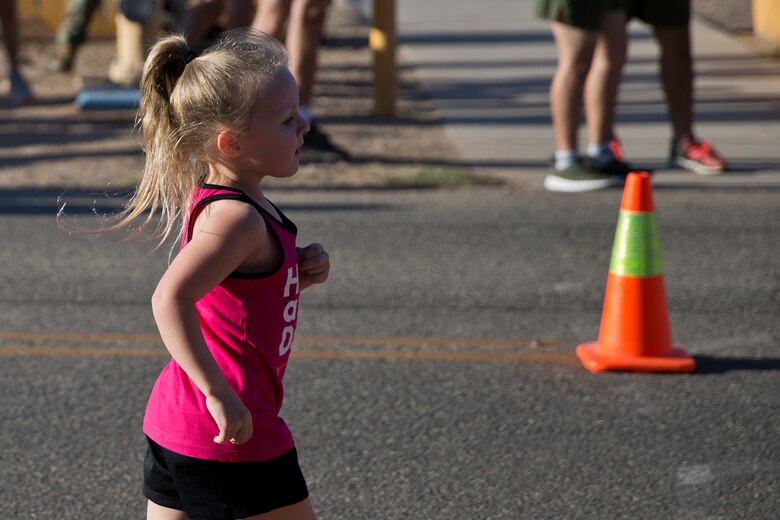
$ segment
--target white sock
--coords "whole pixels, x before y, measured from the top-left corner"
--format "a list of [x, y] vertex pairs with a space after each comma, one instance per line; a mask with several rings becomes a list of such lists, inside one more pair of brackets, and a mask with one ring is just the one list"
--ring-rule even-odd
[[611, 150], [608, 142], [604, 143], [598, 144], [588, 144], [587, 149], [587, 153], [588, 157], [598, 164], [605, 164], [615, 159], [614, 155]]
[[556, 150], [554, 156], [554, 166], [556, 170], [563, 170], [571, 166], [576, 161], [578, 156], [576, 150]]
[[300, 116], [309, 124], [312, 122], [313, 118], [311, 106], [307, 105], [302, 105], [298, 108]]

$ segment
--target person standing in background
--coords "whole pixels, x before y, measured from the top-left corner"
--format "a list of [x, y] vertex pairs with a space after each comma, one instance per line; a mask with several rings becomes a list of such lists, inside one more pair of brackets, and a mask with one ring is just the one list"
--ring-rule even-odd
[[[628, 0], [628, 18], [635, 17], [651, 26], [660, 50], [659, 57], [659, 73], [666, 100], [673, 133], [670, 146], [669, 161], [670, 166], [678, 166], [698, 174], [710, 175], [719, 174], [727, 169], [727, 162], [709, 141], [698, 140], [693, 131], [694, 75], [690, 28], [691, 7], [690, 0]], [[622, 155], [620, 144], [613, 134], [613, 149]]]
[[[555, 149], [553, 164], [544, 182], [545, 188], [551, 191], [576, 192], [602, 189], [621, 183], [630, 170], [628, 165], [615, 157], [610, 147], [617, 95], [626, 53], [626, 11], [622, 0], [536, 0], [536, 15], [549, 21], [558, 52], [558, 63], [550, 86], [550, 100]], [[588, 141], [585, 157], [578, 152], [577, 138], [584, 107], [586, 117]]]
[[34, 103], [35, 99], [31, 89], [28, 83], [20, 71], [19, 54], [19, 47], [20, 41], [18, 16], [16, 0], [0, 0], [0, 23], [2, 26], [2, 36], [5, 47], [8, 60], [8, 72], [7, 79], [12, 97], [19, 103], [26, 105]]
[[79, 48], [86, 40], [88, 23], [101, 3], [101, 0], [68, 0], [62, 20], [56, 34], [56, 47], [54, 59], [50, 67], [54, 72], [68, 72], [72, 70], [74, 61]]
[[218, 18], [225, 14], [223, 29], [227, 30], [249, 26], [253, 18], [255, 10], [252, 0], [198, 0], [189, 4], [182, 21], [182, 30], [191, 48], [196, 49], [204, 44], [204, 40], [214, 28]]
[[330, 0], [260, 0], [252, 26], [285, 42], [290, 56], [290, 67], [299, 87], [301, 116], [310, 124], [310, 131], [304, 135], [304, 157], [320, 162], [333, 162], [350, 159], [348, 153], [340, 147], [336, 146], [322, 130], [313, 115], [312, 103], [318, 63], [318, 57]]
[[213, 29], [219, 16], [225, 13], [225, 30], [249, 25], [253, 28], [275, 37], [286, 45], [290, 58], [290, 67], [299, 87], [301, 116], [309, 123], [310, 129], [304, 136], [304, 160], [318, 162], [335, 162], [349, 159], [349, 154], [339, 146], [335, 145], [314, 119], [312, 106], [318, 60], [330, 0], [259, 0], [254, 11], [250, 0], [200, 0], [192, 5], [184, 16], [183, 32], [191, 48], [197, 49]]

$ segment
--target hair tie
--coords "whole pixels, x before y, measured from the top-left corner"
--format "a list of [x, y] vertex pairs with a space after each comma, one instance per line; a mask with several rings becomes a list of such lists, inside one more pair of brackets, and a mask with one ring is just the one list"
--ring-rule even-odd
[[192, 49], [188, 49], [188, 50], [184, 55], [182, 58], [183, 63], [185, 66], [198, 56], [198, 54], [194, 51]]

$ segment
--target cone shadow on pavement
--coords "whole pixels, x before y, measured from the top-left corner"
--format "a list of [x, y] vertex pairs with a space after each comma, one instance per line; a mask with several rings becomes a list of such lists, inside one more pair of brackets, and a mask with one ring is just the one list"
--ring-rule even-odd
[[756, 358], [734, 357], [725, 357], [705, 356], [695, 355], [696, 367], [696, 374], [700, 375], [713, 374], [721, 374], [733, 371], [760, 371], [758, 372], [780, 371], [780, 358]]
[[660, 245], [652, 195], [650, 176], [647, 172], [634, 172], [628, 175], [624, 190], [612, 254], [598, 341], [578, 345], [576, 352], [583, 365], [592, 372], [611, 371], [656, 372], [691, 372], [695, 367], [695, 360], [683, 350], [672, 345], [660, 252]]

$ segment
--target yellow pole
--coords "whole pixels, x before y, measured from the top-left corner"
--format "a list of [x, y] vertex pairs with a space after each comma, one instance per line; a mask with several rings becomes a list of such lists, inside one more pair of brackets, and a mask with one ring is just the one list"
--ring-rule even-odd
[[776, 0], [752, 0], [752, 12], [754, 32], [755, 35], [773, 44], [780, 44], [780, 3]]
[[374, 107], [376, 115], [382, 117], [395, 117], [396, 83], [396, 61], [395, 57], [396, 47], [395, 0], [374, 0], [373, 7], [373, 24], [369, 36], [369, 44], [374, 56], [373, 84], [374, 98]]
[[[61, 24], [68, 0], [18, 0], [17, 5], [20, 25], [26, 32], [35, 29], [34, 35], [40, 35], [53, 38]], [[89, 37], [113, 37], [115, 33], [114, 16], [117, 2], [110, 0], [101, 0], [100, 16], [94, 16], [89, 23], [88, 30]]]

